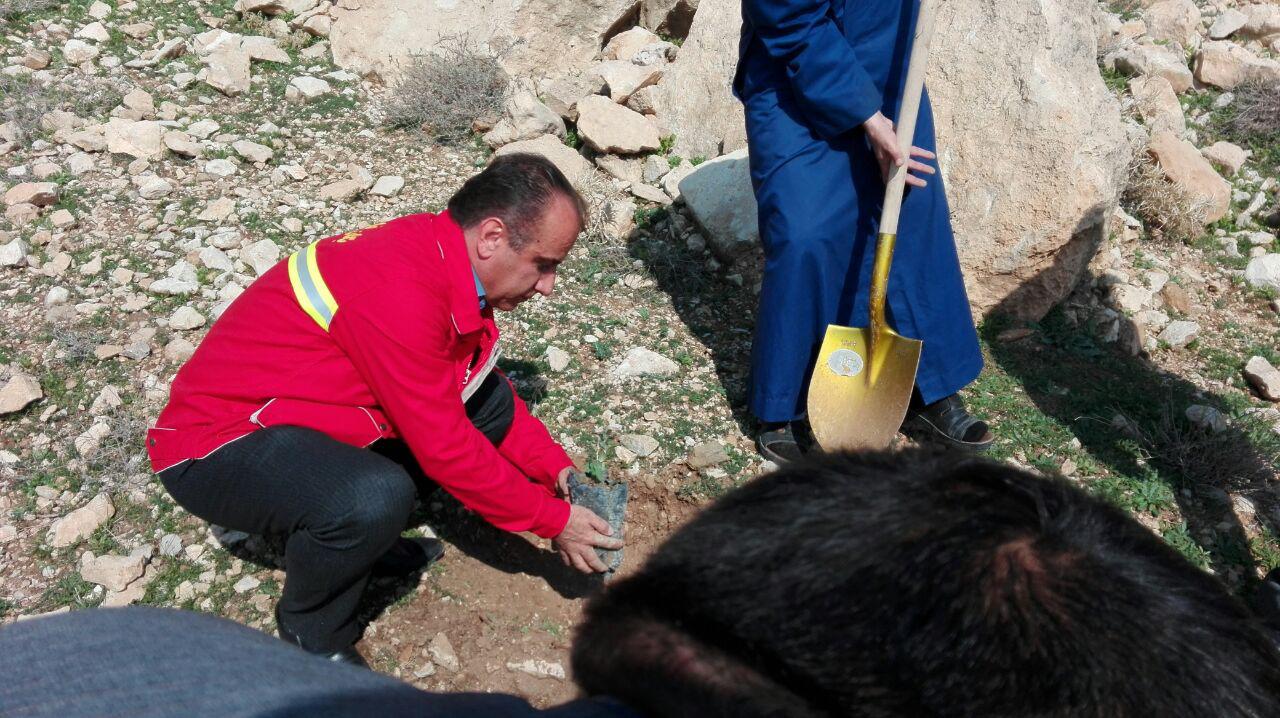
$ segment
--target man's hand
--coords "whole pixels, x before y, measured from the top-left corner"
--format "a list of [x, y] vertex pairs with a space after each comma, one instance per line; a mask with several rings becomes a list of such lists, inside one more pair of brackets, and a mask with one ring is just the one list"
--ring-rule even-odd
[[623, 548], [623, 540], [619, 538], [611, 538], [612, 531], [608, 523], [587, 508], [571, 504], [570, 517], [563, 531], [552, 540], [552, 545], [560, 554], [565, 564], [571, 566], [584, 573], [604, 572], [609, 569], [599, 558], [594, 551], [595, 547], [611, 550], [617, 550]]
[[[880, 165], [883, 181], [887, 183], [894, 170], [903, 165], [905, 159], [900, 150], [893, 122], [878, 112], [863, 124], [869, 142]], [[908, 165], [907, 184], [912, 186], [923, 187], [927, 186], [927, 181], [913, 174], [914, 172], [931, 175], [936, 173], [935, 167], [911, 159]], [[935, 159], [936, 154], [913, 145], [910, 156], [930, 160]]]

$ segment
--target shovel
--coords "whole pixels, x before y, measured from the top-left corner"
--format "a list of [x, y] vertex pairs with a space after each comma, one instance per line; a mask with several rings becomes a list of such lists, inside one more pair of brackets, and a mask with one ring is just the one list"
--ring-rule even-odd
[[[864, 450], [885, 448], [902, 425], [913, 389], [923, 342], [901, 336], [888, 325], [885, 318], [886, 291], [897, 235], [898, 222], [908, 171], [908, 162], [896, 168], [886, 187], [870, 289], [869, 329], [828, 325], [817, 359], [808, 390], [807, 410], [814, 437], [823, 450]], [[930, 42], [934, 27], [933, 0], [921, 1], [897, 131], [901, 155], [909, 159], [922, 92]]]

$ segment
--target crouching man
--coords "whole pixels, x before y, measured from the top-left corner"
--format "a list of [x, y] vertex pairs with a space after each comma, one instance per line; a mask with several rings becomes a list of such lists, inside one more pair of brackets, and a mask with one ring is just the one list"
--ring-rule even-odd
[[146, 437], [152, 466], [173, 498], [193, 515], [242, 532], [285, 535], [286, 582], [276, 612], [280, 637], [337, 661], [364, 663], [352, 646], [360, 635], [356, 609], [371, 573], [401, 574], [420, 569], [440, 556], [443, 547], [434, 540], [401, 538], [419, 486], [428, 478], [498, 528], [550, 538], [566, 563], [585, 572], [605, 570], [593, 547], [621, 548], [603, 519], [564, 500], [571, 461], [495, 367], [499, 352], [493, 309], [509, 311], [536, 294], [551, 295], [557, 271], [585, 223], [585, 204], [560, 171], [540, 156], [513, 154], [498, 158], [453, 195], [444, 213], [412, 215], [312, 243], [262, 275], [224, 312], [173, 382], [168, 404]]

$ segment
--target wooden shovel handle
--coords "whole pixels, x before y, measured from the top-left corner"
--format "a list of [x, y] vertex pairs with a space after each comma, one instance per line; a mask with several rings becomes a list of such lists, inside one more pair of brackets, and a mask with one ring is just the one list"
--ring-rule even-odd
[[901, 153], [908, 161], [901, 166], [896, 167], [887, 185], [879, 233], [896, 235], [902, 200], [905, 188], [911, 149], [920, 105], [929, 53], [934, 27], [934, 0], [921, 0], [899, 117], [895, 127]]

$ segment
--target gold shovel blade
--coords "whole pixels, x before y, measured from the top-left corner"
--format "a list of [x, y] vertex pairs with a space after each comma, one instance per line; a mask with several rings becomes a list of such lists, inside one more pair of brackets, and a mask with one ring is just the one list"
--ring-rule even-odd
[[816, 440], [825, 451], [884, 449], [901, 427], [912, 393], [923, 342], [904, 337], [885, 327], [873, 336], [873, 329], [829, 325], [816, 361], [807, 399], [808, 416]]

